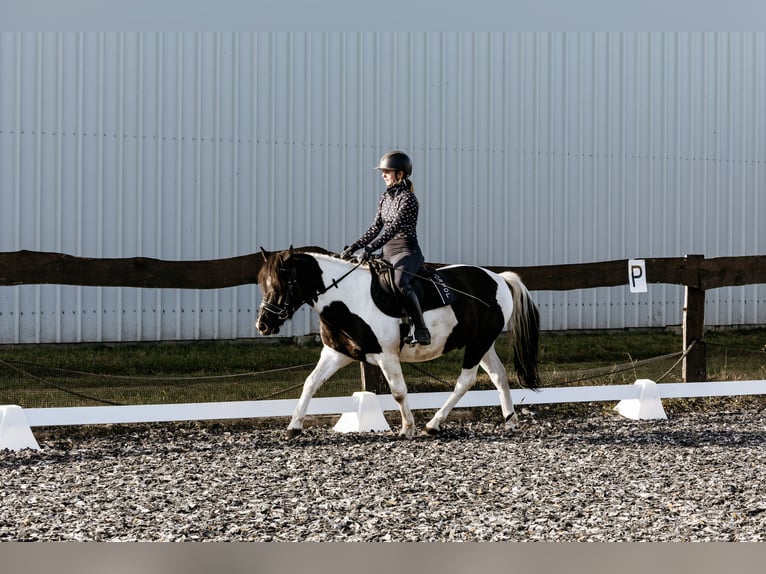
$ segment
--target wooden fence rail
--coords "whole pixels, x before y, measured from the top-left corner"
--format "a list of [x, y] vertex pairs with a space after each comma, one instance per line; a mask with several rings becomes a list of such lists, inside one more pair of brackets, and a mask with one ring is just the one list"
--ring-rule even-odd
[[[173, 289], [217, 289], [255, 283], [264, 258], [259, 253], [218, 260], [170, 261], [139, 257], [135, 258], [96, 259], [49, 252], [18, 251], [0, 253], [0, 286], [46, 284]], [[682, 285], [686, 288], [683, 333], [683, 350], [689, 348], [693, 342], [703, 340], [705, 291], [722, 287], [766, 283], [766, 256], [725, 257], [706, 259], [701, 255], [689, 255], [685, 257], [645, 259], [646, 282]], [[557, 291], [628, 285], [628, 259], [601, 262], [527, 267], [491, 266], [487, 268], [497, 272], [512, 270], [520, 275], [531, 291], [549, 290]], [[695, 344], [686, 357], [684, 365], [684, 381], [706, 381], [705, 353], [704, 344]], [[326, 251], [318, 246], [299, 247], [299, 251]], [[430, 263], [438, 267], [441, 263]]]
[[[216, 289], [254, 283], [264, 259], [260, 253], [216, 260], [172, 261], [140, 257], [132, 258], [98, 259], [56, 253], [23, 251], [0, 253], [0, 286], [31, 284], [50, 284], [149, 288]], [[725, 257], [705, 259], [702, 255], [670, 258], [646, 258], [647, 282], [683, 285], [703, 290], [732, 286], [766, 283], [766, 256]], [[627, 285], [627, 259], [601, 262], [526, 267], [488, 266], [493, 271], [513, 270], [520, 274], [530, 290], [570, 290]], [[299, 247], [299, 251], [326, 251], [318, 246]], [[436, 267], [444, 264], [430, 263]]]

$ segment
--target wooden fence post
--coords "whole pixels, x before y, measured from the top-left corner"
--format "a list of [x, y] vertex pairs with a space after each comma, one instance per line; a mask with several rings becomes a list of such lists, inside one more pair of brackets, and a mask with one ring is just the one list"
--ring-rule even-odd
[[362, 390], [378, 394], [385, 394], [390, 392], [390, 389], [380, 368], [376, 366], [360, 361], [361, 373]]
[[706, 360], [705, 345], [703, 340], [704, 328], [705, 292], [700, 280], [700, 264], [704, 259], [704, 255], [687, 255], [686, 260], [688, 264], [687, 269], [693, 272], [687, 279], [685, 287], [685, 298], [683, 312], [683, 347], [684, 351], [693, 346], [684, 358], [682, 365], [682, 377], [684, 382], [703, 382], [707, 380], [706, 373]]

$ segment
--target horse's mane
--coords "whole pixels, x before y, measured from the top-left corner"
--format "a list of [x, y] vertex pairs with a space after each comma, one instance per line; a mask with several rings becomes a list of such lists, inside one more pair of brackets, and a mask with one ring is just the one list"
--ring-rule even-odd
[[[304, 254], [312, 256], [318, 259], [339, 263], [353, 264], [353, 262], [342, 260], [337, 253], [333, 252], [321, 247], [315, 246], [304, 246], [291, 249], [293, 254]], [[259, 272], [258, 277], [260, 283], [267, 277], [277, 278], [277, 271], [284, 261], [289, 251], [288, 249], [272, 253], [278, 257], [270, 257], [264, 260], [264, 263]]]
[[294, 252], [299, 253], [307, 253], [329, 255], [337, 255], [337, 254], [322, 247], [316, 246], [304, 246], [302, 247], [298, 247], [293, 249]]
[[354, 265], [354, 262], [341, 259], [338, 253], [316, 246], [306, 246], [304, 247], [294, 248], [293, 253], [304, 253], [318, 258], [323, 260]]

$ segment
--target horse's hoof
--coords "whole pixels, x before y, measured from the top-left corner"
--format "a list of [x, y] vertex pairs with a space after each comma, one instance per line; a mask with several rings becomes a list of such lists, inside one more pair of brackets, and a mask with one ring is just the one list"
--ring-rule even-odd
[[288, 440], [292, 440], [299, 436], [301, 433], [302, 435], [302, 429], [298, 428], [289, 428], [285, 433], [285, 438]]
[[514, 413], [505, 418], [505, 429], [508, 431], [513, 432], [518, 429], [519, 425], [518, 417], [516, 413]]
[[428, 427], [426, 426], [422, 432], [422, 436], [433, 437], [435, 437], [439, 435], [440, 431], [439, 429], [435, 428]]

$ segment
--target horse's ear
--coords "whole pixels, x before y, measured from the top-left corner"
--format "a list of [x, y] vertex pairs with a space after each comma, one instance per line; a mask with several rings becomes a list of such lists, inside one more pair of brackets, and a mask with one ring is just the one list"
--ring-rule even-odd
[[270, 255], [261, 245], [260, 250], [265, 262], [269, 257]]
[[288, 257], [292, 257], [293, 253], [293, 245], [290, 245], [289, 249], [288, 250]]

